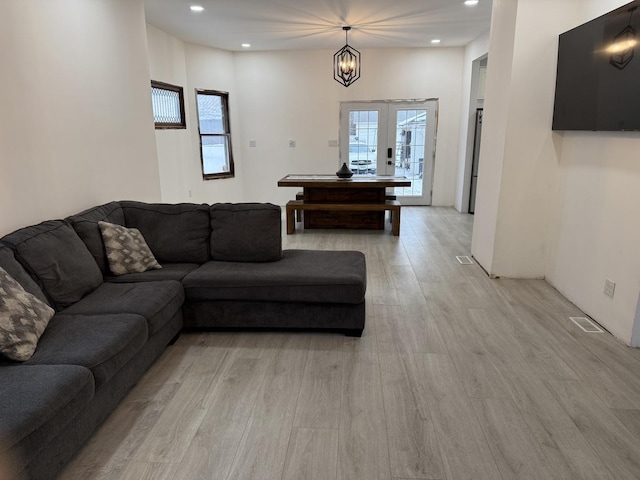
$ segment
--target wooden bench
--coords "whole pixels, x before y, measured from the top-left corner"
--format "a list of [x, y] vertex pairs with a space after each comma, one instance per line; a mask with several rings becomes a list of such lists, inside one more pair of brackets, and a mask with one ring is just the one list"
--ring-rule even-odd
[[293, 234], [295, 231], [296, 216], [298, 212], [306, 210], [314, 211], [343, 211], [347, 212], [366, 211], [390, 211], [392, 214], [391, 218], [392, 222], [392, 232], [394, 236], [399, 236], [400, 232], [400, 213], [401, 204], [396, 200], [387, 200], [383, 203], [369, 203], [365, 204], [361, 203], [338, 203], [334, 204], [330, 203], [309, 203], [302, 200], [292, 200], [287, 203], [286, 210], [287, 234]]
[[[296, 210], [296, 222], [302, 222], [302, 210]], [[296, 200], [304, 200], [304, 192], [301, 191], [296, 193]], [[386, 200], [397, 200], [397, 196], [395, 195], [386, 195]], [[390, 210], [389, 221], [389, 223], [392, 223], [393, 217], [393, 212], [394, 211]]]

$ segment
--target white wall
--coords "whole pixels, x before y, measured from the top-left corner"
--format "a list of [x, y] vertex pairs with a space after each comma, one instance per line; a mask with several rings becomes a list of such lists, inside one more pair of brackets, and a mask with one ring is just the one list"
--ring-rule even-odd
[[489, 273], [496, 276], [535, 278], [544, 278], [550, 220], [553, 208], [552, 199], [558, 183], [559, 139], [550, 131], [554, 99], [558, 33], [572, 27], [575, 1], [560, 2], [553, 0], [502, 0], [494, 3], [494, 20], [499, 28], [492, 28], [483, 129], [472, 253]]
[[467, 45], [464, 51], [464, 71], [463, 76], [461, 116], [456, 186], [455, 207], [458, 211], [466, 213], [469, 208], [469, 195], [474, 139], [474, 131], [476, 111], [478, 107], [478, 99], [477, 95], [478, 81], [475, 77], [479, 76], [479, 62], [475, 61], [488, 53], [489, 43], [489, 36], [488, 32]]
[[[627, 3], [619, 0], [495, 0], [490, 44], [490, 66], [488, 72], [478, 197], [476, 207], [472, 253], [491, 275], [517, 277], [544, 277], [579, 307], [624, 341], [630, 343], [640, 286], [640, 262], [637, 251], [640, 240], [640, 218], [636, 212], [640, 201], [640, 164], [637, 160], [640, 149], [640, 136], [636, 133], [578, 132], [551, 133], [558, 34]], [[605, 277], [617, 282], [615, 297], [611, 299], [602, 293]]]
[[472, 253], [475, 258], [490, 275], [494, 275], [493, 265], [503, 168], [504, 152], [508, 123], [508, 113], [511, 95], [511, 75], [514, 50], [515, 29], [517, 9], [517, 0], [493, 0], [492, 17], [489, 43], [490, 65], [487, 71], [484, 110], [483, 115], [483, 134], [480, 155], [472, 243]]
[[[640, 134], [608, 132], [563, 132], [557, 134], [561, 141], [561, 153], [559, 165], [559, 187], [555, 196], [546, 272], [547, 280], [566, 296], [615, 335], [630, 344], [635, 320], [640, 322], [640, 315], [636, 314], [640, 289], [640, 257], [637, 252], [640, 241], [640, 217], [637, 212], [640, 201], [640, 165], [638, 153], [640, 149]], [[581, 2], [571, 28], [626, 4], [627, 0], [590, 0]], [[617, 283], [613, 300], [603, 293], [604, 281], [607, 277]]]
[[[238, 98], [235, 76], [234, 53], [207, 47], [186, 43], [151, 25], [147, 25], [147, 35], [151, 78], [183, 87], [185, 100], [186, 129], [176, 129], [156, 130], [156, 138], [162, 195], [162, 201], [171, 203], [180, 202], [210, 203], [221, 202], [237, 202], [244, 201], [243, 179], [244, 175], [240, 149], [242, 134], [242, 126], [238, 111]], [[235, 170], [235, 178], [227, 179], [203, 180], [202, 174], [195, 93], [195, 89], [210, 89], [230, 92], [230, 112]]]
[[[439, 117], [433, 198], [433, 205], [454, 205], [458, 149], [458, 129], [460, 118], [463, 59], [463, 48], [425, 48], [421, 49], [386, 49], [362, 51], [362, 77], [347, 89], [332, 78], [332, 51], [244, 52], [236, 54], [236, 78], [239, 95], [237, 99], [243, 131], [239, 145], [244, 167], [244, 187], [246, 200], [267, 201], [283, 204], [293, 196], [293, 190], [276, 187], [277, 180], [288, 173], [334, 173], [338, 168], [338, 147], [328, 147], [328, 139], [338, 139], [340, 101], [428, 98], [439, 98]], [[297, 140], [295, 150], [288, 146], [289, 139]], [[249, 148], [249, 139], [256, 139], [257, 147]]]
[[[553, 248], [548, 260], [547, 279], [560, 291], [618, 337], [630, 341], [640, 286], [640, 259], [638, 252], [640, 241], [640, 217], [637, 209], [640, 204], [640, 137], [639, 133], [565, 132], [563, 138], [560, 194], [556, 205], [557, 219], [551, 240]], [[603, 293], [604, 281], [607, 277], [617, 283], [613, 300]]]
[[124, 198], [154, 201], [160, 198], [159, 180], [149, 90], [149, 76], [143, 5], [142, 0], [108, 1], [59, 0], [55, 2], [32, 0], [3, 0], [0, 4], [0, 106], [0, 206], [0, 234], [47, 219], [63, 217], [100, 203]]
[[[189, 193], [190, 185], [187, 179], [185, 164], [191, 164], [194, 156], [198, 154], [197, 149], [194, 154], [190, 131], [186, 129], [159, 129], [155, 131], [162, 201], [170, 203], [179, 202], [190, 200]], [[185, 96], [185, 114], [188, 128], [192, 128], [191, 105], [187, 100], [194, 94], [187, 86], [186, 58], [184, 43], [176, 38], [152, 26], [147, 24], [148, 57], [151, 79], [183, 87], [183, 92]]]
[[[186, 100], [189, 106], [190, 134], [193, 153], [191, 160], [185, 163], [187, 184], [192, 192], [192, 196], [189, 201], [209, 203], [222, 202], [238, 202], [245, 201], [243, 189], [243, 180], [246, 170], [238, 147], [241, 143], [243, 138], [243, 124], [244, 120], [238, 106], [242, 96], [237, 86], [234, 53], [193, 44], [185, 43], [188, 86]], [[200, 153], [195, 93], [195, 89], [208, 89], [229, 92], [229, 105], [235, 169], [235, 177], [228, 179], [203, 180]]]
[[[156, 130], [156, 138], [162, 190], [162, 202], [191, 202], [198, 203], [239, 202], [244, 201], [243, 182], [244, 171], [241, 156], [238, 151], [242, 134], [242, 126], [238, 110], [238, 95], [236, 87], [234, 53], [184, 42], [148, 24], [149, 60], [152, 79], [178, 85], [184, 87], [186, 124], [188, 128], [181, 130]], [[196, 89], [208, 89], [230, 92], [230, 113], [235, 171], [235, 178], [210, 180], [203, 180], [201, 163], [196, 102], [195, 93]]]
[[[455, 193], [464, 50], [460, 48], [391, 49], [363, 51], [362, 77], [348, 89], [334, 81], [331, 70], [334, 51], [228, 52], [182, 42], [149, 25], [148, 35], [151, 72], [154, 79], [187, 86], [185, 90], [188, 122], [186, 131], [157, 131], [158, 151], [164, 201], [226, 202], [265, 201], [284, 205], [296, 192], [277, 187], [277, 180], [289, 173], [335, 172], [338, 168], [338, 147], [328, 147], [328, 140], [338, 140], [340, 101], [426, 98], [439, 97], [439, 122], [433, 198], [433, 205], [453, 205]], [[194, 93], [196, 88], [230, 91], [231, 126], [236, 178], [204, 181], [201, 172]], [[289, 148], [289, 139], [296, 141], [297, 147]], [[182, 134], [190, 138], [187, 145], [182, 140]], [[256, 140], [256, 147], [249, 147], [249, 140]], [[182, 68], [182, 55], [186, 66]]]
[[[236, 59], [238, 89], [242, 95], [237, 99], [244, 134], [236, 144], [243, 160], [245, 175], [243, 179], [247, 201], [267, 201], [283, 205], [297, 193], [289, 189], [276, 188], [277, 180], [289, 173], [328, 173], [337, 171], [338, 148], [328, 146], [328, 139], [338, 139], [338, 117], [337, 98], [341, 92], [337, 89], [340, 85], [321, 81], [324, 71], [323, 67], [331, 67], [324, 61], [326, 52], [314, 51], [293, 51], [289, 52], [262, 52], [237, 54]], [[288, 145], [289, 139], [296, 140], [296, 147], [291, 149]], [[257, 147], [249, 148], [248, 140], [255, 140]]]
[[574, 0], [559, 2], [555, 0], [519, 0], [518, 5], [511, 76], [510, 101], [508, 109], [499, 218], [496, 230], [496, 253], [493, 260], [492, 273], [507, 277], [543, 278], [545, 274], [545, 263], [550, 220], [553, 210], [552, 199], [558, 183], [559, 142], [551, 127], [554, 100], [558, 34], [572, 27], [575, 4]]

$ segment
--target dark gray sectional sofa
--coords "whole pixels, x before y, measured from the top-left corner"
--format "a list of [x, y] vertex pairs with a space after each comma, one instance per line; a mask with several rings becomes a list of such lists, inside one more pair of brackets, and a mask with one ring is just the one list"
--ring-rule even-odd
[[[359, 337], [364, 327], [365, 315], [366, 265], [362, 252], [281, 250], [281, 207], [268, 204], [149, 204], [127, 200], [98, 206], [63, 220], [54, 220], [21, 229], [0, 239], [0, 265], [26, 290], [54, 308], [56, 313], [46, 328], [31, 359], [21, 363], [0, 356], [0, 454], [16, 454], [24, 479], [53, 479], [183, 328], [212, 329], [306, 329], [341, 332]], [[145, 272], [112, 276], [97, 222], [102, 221], [139, 229], [162, 268]]]

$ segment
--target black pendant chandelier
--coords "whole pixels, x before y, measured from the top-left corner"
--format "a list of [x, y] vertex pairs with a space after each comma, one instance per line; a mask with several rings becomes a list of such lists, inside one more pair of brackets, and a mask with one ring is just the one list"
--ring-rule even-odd
[[360, 52], [352, 47], [348, 45], [348, 32], [352, 28], [349, 26], [342, 27], [345, 32], [345, 46], [334, 54], [334, 65], [333, 67], [334, 79], [346, 87], [350, 86], [353, 83], [360, 77]]
[[631, 61], [633, 59], [635, 47], [637, 43], [636, 36], [636, 30], [631, 24], [633, 14], [637, 7], [633, 7], [628, 10], [630, 14], [628, 24], [625, 28], [614, 37], [613, 44], [608, 48], [611, 53], [609, 64], [620, 70], [624, 69]]

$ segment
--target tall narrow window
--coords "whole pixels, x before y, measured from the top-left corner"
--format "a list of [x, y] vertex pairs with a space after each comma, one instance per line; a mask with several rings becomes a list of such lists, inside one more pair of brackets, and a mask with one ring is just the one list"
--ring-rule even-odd
[[151, 80], [151, 90], [152, 104], [155, 126], [156, 129], [182, 129], [186, 128], [185, 112], [183, 91], [182, 87]]
[[210, 90], [197, 90], [196, 92], [202, 166], [204, 179], [228, 178], [234, 176], [234, 166], [231, 145], [231, 138], [228, 102], [228, 93]]

